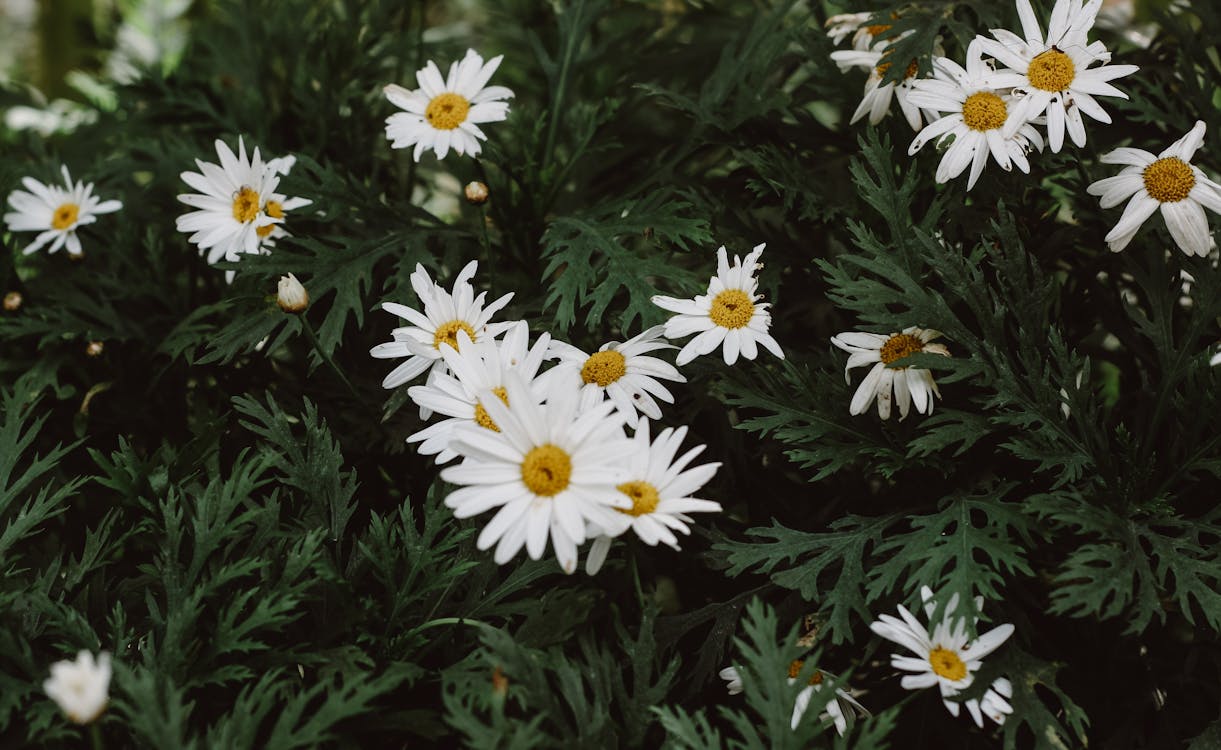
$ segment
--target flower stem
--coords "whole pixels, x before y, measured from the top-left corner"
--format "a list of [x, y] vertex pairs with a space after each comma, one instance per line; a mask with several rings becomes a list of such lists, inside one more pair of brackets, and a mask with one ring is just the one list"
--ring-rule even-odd
[[574, 20], [569, 29], [561, 59], [559, 73], [549, 116], [542, 166], [544, 170], [551, 164], [559, 128], [562, 118], [563, 108], [571, 65], [584, 34], [582, 14], [585, 6], [584, 0], [579, 0], [575, 9], [571, 11], [574, 15]]
[[315, 351], [319, 356], [333, 371], [344, 384], [356, 400], [360, 401], [360, 395], [345, 374], [338, 366], [330, 355], [325, 351], [317, 337], [308, 319], [302, 314], [300, 318], [303, 328], [307, 337]]
[[91, 745], [94, 750], [102, 750], [103, 746], [99, 724], [96, 721], [90, 725], [90, 731]]

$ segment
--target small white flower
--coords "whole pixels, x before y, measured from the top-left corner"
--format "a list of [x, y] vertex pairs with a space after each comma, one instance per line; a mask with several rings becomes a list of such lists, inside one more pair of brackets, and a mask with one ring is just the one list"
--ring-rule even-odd
[[473, 50], [468, 50], [464, 59], [451, 65], [447, 79], [443, 79], [436, 64], [431, 61], [415, 75], [420, 89], [410, 90], [396, 84], [385, 85], [384, 94], [393, 104], [406, 111], [389, 116], [386, 121], [386, 134], [393, 148], [414, 147], [413, 158], [418, 162], [425, 150], [434, 149], [438, 159], [444, 158], [451, 148], [458, 154], [478, 155], [482, 149], [479, 140], [486, 140], [486, 136], [477, 124], [505, 120], [510, 106], [505, 100], [514, 96], [511, 90], [502, 86], [485, 86], [502, 61], [503, 56], [494, 57], [485, 64], [482, 57]]
[[552, 371], [580, 378], [581, 386], [581, 410], [585, 409], [609, 397], [629, 425], [636, 425], [638, 411], [649, 419], [660, 419], [662, 410], [653, 397], [672, 405], [675, 397], [658, 381], [686, 382], [686, 378], [672, 365], [647, 353], [659, 350], [676, 348], [662, 341], [664, 326], [655, 326], [624, 342], [608, 342], [592, 355], [564, 342], [552, 341], [550, 353], [561, 361]]
[[[999, 88], [1014, 88], [1018, 97], [1014, 105], [1014, 116], [1006, 126], [1003, 135], [1011, 138], [1023, 123], [1045, 112], [1049, 145], [1052, 152], [1060, 152], [1066, 129], [1076, 146], [1085, 146], [1086, 136], [1082, 114], [1104, 123], [1110, 123], [1111, 119], [1094, 97], [1098, 96], [1129, 97], [1108, 82], [1138, 71], [1135, 65], [1107, 65], [1111, 55], [1101, 42], [1088, 43], [1087, 39], [1103, 0], [1057, 0], [1051, 14], [1047, 35], [1044, 36], [1029, 0], [1015, 0], [1025, 38], [1002, 28], [991, 30], [995, 39], [979, 38], [983, 51], [1008, 67], [991, 76], [992, 84]], [[1100, 61], [1105, 64], [1092, 68], [1088, 66]]]
[[436, 374], [444, 374], [446, 366], [439, 348], [446, 343], [455, 348], [459, 347], [458, 332], [463, 331], [476, 343], [485, 337], [493, 339], [513, 323], [490, 323], [490, 318], [514, 297], [511, 292], [484, 306], [485, 292], [475, 295], [471, 281], [477, 269], [477, 261], [471, 261], [459, 272], [450, 293], [432, 280], [422, 264], [418, 264], [411, 277], [411, 284], [424, 308], [423, 313], [401, 304], [386, 302], [381, 308], [408, 321], [410, 325], [393, 330], [394, 340], [373, 347], [369, 353], [376, 358], [408, 358], [386, 376], [382, 384], [384, 388], [394, 388], [415, 378], [431, 367]]
[[586, 563], [586, 572], [595, 575], [604, 561], [613, 536], [617, 536], [630, 528], [646, 545], [655, 546], [660, 542], [678, 551], [679, 545], [674, 532], [689, 534], [688, 524], [693, 520], [686, 513], [722, 511], [719, 503], [692, 496], [709, 481], [721, 465], [717, 462], [686, 468], [707, 446], [696, 446], [676, 459], [677, 452], [687, 433], [687, 427], [663, 429], [650, 445], [649, 422], [641, 419], [634, 436], [635, 450], [629, 457], [626, 472], [616, 489], [631, 501], [631, 506], [617, 510], [621, 516], [615, 526], [590, 529], [597, 537], [591, 547]]
[[94, 223], [98, 215], [119, 211], [123, 204], [117, 200], [102, 201], [92, 194], [93, 183], [73, 182], [66, 166], [61, 167], [65, 187], [46, 185], [28, 176], [21, 181], [28, 191], [14, 190], [6, 199], [13, 212], [4, 215], [4, 220], [10, 232], [39, 231], [39, 235], [23, 251], [24, 255], [33, 253], [51, 241], [48, 253], [53, 253], [66, 245], [68, 253], [74, 257], [82, 254], [81, 243], [76, 231], [79, 227]]
[[[883, 78], [893, 63], [885, 59], [891, 50], [879, 48], [871, 50], [834, 51], [831, 56], [841, 68], [862, 67], [870, 70], [861, 102], [851, 117], [850, 124], [854, 124], [867, 115], [871, 124], [877, 125], [888, 113], [893, 99], [897, 99], [904, 117], [913, 130], [920, 131], [925, 114], [910, 98], [913, 83], [918, 72], [918, 61], [910, 60], [902, 81], [882, 83]], [[926, 118], [931, 122], [937, 118], [937, 113], [929, 111]]]
[[1221, 186], [1189, 162], [1202, 144], [1206, 127], [1204, 121], [1197, 121], [1192, 130], [1157, 156], [1138, 148], [1122, 147], [1101, 156], [1102, 163], [1126, 165], [1119, 175], [1096, 181], [1087, 187], [1088, 194], [1099, 196], [1102, 209], [1111, 208], [1130, 198], [1120, 219], [1105, 238], [1111, 250], [1117, 252], [1125, 248], [1145, 221], [1159, 208], [1168, 230], [1178, 247], [1188, 254], [1203, 257], [1209, 254], [1211, 234], [1204, 208], [1221, 214]]
[[[1013, 634], [1013, 624], [1003, 624], [973, 639], [967, 634], [965, 617], [953, 617], [958, 601], [956, 595], [946, 606], [941, 621], [929, 632], [902, 604], [898, 607], [901, 618], [883, 614], [870, 627], [874, 633], [906, 648], [917, 656], [892, 655], [891, 666], [909, 673], [901, 679], [902, 687], [909, 690], [918, 690], [938, 685], [946, 710], [958, 717], [960, 704], [950, 699], [972, 684], [974, 675], [982, 666], [982, 659], [997, 649]], [[984, 695], [990, 718], [996, 713], [1008, 713], [1012, 711], [1004, 700], [1006, 690], [1011, 694], [1011, 687], [1007, 682], [1000, 685], [994, 683], [991, 695]], [[962, 703], [981, 727], [980, 702], [973, 699]], [[929, 590], [924, 586], [925, 613], [931, 618], [936, 609]]]
[[908, 326], [902, 333], [880, 334], [860, 332], [845, 332], [831, 338], [831, 343], [850, 354], [845, 369], [845, 380], [850, 383], [852, 368], [874, 364], [856, 391], [850, 405], [850, 415], [864, 414], [876, 397], [878, 404], [878, 415], [887, 420], [891, 414], [892, 389], [899, 408], [900, 420], [906, 417], [913, 402], [919, 414], [932, 413], [934, 395], [941, 397], [931, 371], [916, 367], [887, 367], [891, 363], [915, 353], [922, 352], [951, 356], [944, 345], [930, 342], [941, 335], [938, 331]]
[[78, 724], [88, 724], [98, 718], [108, 705], [108, 690], [112, 672], [110, 656], [107, 652], [100, 652], [95, 663], [92, 653], [82, 650], [75, 661], [62, 660], [51, 665], [51, 677], [43, 682], [45, 693], [54, 701], [70, 720]]
[[513, 371], [505, 377], [506, 404], [490, 389], [477, 395], [499, 433], [474, 424], [455, 427], [450, 447], [463, 457], [462, 464], [442, 470], [442, 480], [463, 486], [448, 495], [444, 501], [457, 518], [466, 518], [499, 508], [477, 538], [477, 547], [483, 551], [495, 545], [494, 561], [503, 565], [525, 546], [530, 559], [540, 559], [549, 539], [562, 569], [568, 574], [576, 570], [577, 546], [585, 542], [587, 524], [609, 529], [623, 522], [615, 509], [630, 507], [630, 500], [616, 489], [623, 476], [623, 466], [637, 446], [623, 434], [623, 422], [607, 401], [581, 414], [577, 410], [578, 395], [575, 390], [557, 389], [544, 406], [534, 402], [528, 386]]
[[277, 304], [284, 311], [290, 313], [298, 313], [304, 311], [309, 303], [309, 297], [307, 291], [294, 274], [290, 273], [286, 276], [281, 276], [277, 286]]
[[[869, 716], [870, 712], [843, 689], [837, 688], [835, 697], [826, 704], [825, 711], [819, 718], [824, 721], [830, 720], [834, 725], [839, 735], [843, 735], [854, 722], [856, 716]], [[822, 689], [822, 683], [827, 673], [817, 669], [810, 679], [808, 686], [801, 690], [796, 698], [790, 725], [795, 731], [814, 694]], [[743, 681], [739, 670], [732, 666], [719, 671], [719, 676], [727, 681], [727, 688], [730, 695], [740, 694], [743, 690]], [[796, 681], [795, 675], [799, 675], [804, 664], [803, 660], [796, 660], [790, 664], [788, 682], [791, 686]]]
[[707, 295], [699, 295], [690, 300], [658, 295], [652, 298], [653, 304], [677, 314], [665, 323], [665, 336], [671, 340], [699, 333], [681, 349], [676, 359], [678, 367], [687, 364], [697, 356], [706, 355], [722, 345], [725, 364], [734, 365], [739, 355], [751, 361], [757, 357], [757, 344], [761, 344], [782, 360], [784, 355], [779, 345], [768, 332], [771, 321], [768, 303], [761, 303], [762, 295], [755, 294], [759, 282], [754, 276], [765, 243], [754, 247], [744, 260], [735, 255], [733, 267], [729, 265], [725, 246], [718, 248], [718, 272], [710, 281]]
[[978, 38], [968, 46], [965, 69], [946, 57], [934, 58], [933, 78], [914, 81], [908, 99], [914, 106], [947, 114], [927, 125], [916, 137], [908, 149], [912, 156], [931, 140], [936, 139], [938, 143], [951, 134], [954, 142], [945, 150], [936, 174], [936, 182], [943, 183], [958, 176], [970, 166], [968, 190], [972, 188], [986, 165], [990, 154], [1002, 169], [1009, 171], [1014, 164], [1024, 173], [1030, 173], [1026, 155], [1032, 146], [1041, 150], [1043, 141], [1036, 128], [1025, 120], [1019, 120], [1012, 96], [990, 82], [993, 71], [980, 57], [982, 38]]
[[[853, 48], [857, 50], [868, 50], [875, 46], [875, 38], [892, 27], [888, 24], [869, 25], [868, 22], [874, 14], [869, 12], [839, 14], [829, 17], [825, 23], [827, 34], [832, 40], [834, 44], [839, 45], [847, 36], [852, 35], [853, 39]], [[876, 46], [885, 46], [889, 40], [879, 40]]]
[[476, 343], [472, 341], [464, 330], [458, 330], [458, 348], [443, 343], [440, 349], [441, 356], [452, 374], [433, 375], [425, 386], [413, 386], [407, 391], [414, 402], [422, 408], [442, 414], [445, 418], [408, 437], [407, 443], [420, 443], [418, 450], [423, 455], [437, 455], [437, 463], [446, 463], [458, 455], [448, 447], [455, 428], [460, 425], [474, 423], [495, 432], [500, 430], [479, 400], [478, 394], [491, 390], [504, 402], [508, 397], [504, 385], [507, 374], [512, 370], [528, 385], [535, 403], [543, 403], [547, 394], [549, 381], [536, 377], [551, 342], [549, 334], [542, 333], [534, 346], [530, 348], [528, 326], [525, 321], [516, 321], [499, 341], [486, 337]]
[[735, 667], [731, 666], [719, 671], [719, 676], [727, 681], [727, 690], [730, 695], [736, 695], [743, 692], [743, 681], [740, 673]]

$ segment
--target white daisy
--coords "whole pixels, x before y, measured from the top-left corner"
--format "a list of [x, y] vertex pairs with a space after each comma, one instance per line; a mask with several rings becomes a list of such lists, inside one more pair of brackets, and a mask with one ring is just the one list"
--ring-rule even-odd
[[65, 186], [46, 185], [30, 177], [23, 178], [22, 183], [29, 192], [15, 189], [6, 199], [13, 212], [4, 215], [4, 220], [10, 232], [39, 231], [38, 235], [22, 252], [30, 255], [51, 241], [48, 253], [54, 253], [65, 245], [70, 256], [82, 255], [81, 243], [76, 231], [79, 227], [94, 223], [98, 215], [119, 211], [123, 204], [117, 200], [102, 201], [92, 194], [93, 183], [72, 182], [67, 166], [61, 166]]
[[686, 468], [705, 449], [705, 445], [696, 446], [676, 459], [677, 452], [687, 433], [687, 427], [663, 429], [650, 445], [649, 422], [641, 419], [633, 439], [637, 447], [628, 460], [624, 481], [616, 489], [631, 501], [631, 506], [620, 509], [616, 526], [591, 529], [591, 533], [597, 534], [586, 561], [587, 574], [595, 575], [604, 561], [613, 536], [617, 536], [630, 528], [646, 544], [654, 546], [661, 542], [676, 550], [680, 549], [675, 532], [690, 534], [687, 524], [693, 520], [685, 514], [696, 512], [718, 512], [722, 509], [719, 503], [692, 496], [714, 476], [721, 463], [717, 462]]
[[[1013, 89], [1018, 98], [1014, 105], [1014, 116], [1005, 127], [1003, 135], [1010, 138], [1028, 120], [1045, 112], [1049, 146], [1054, 153], [1061, 150], [1066, 129], [1076, 146], [1085, 146], [1086, 136], [1082, 114], [1104, 123], [1110, 123], [1111, 119], [1094, 97], [1098, 96], [1129, 97], [1108, 82], [1138, 71], [1135, 65], [1107, 65], [1111, 55], [1101, 42], [1088, 43], [1087, 39], [1103, 0], [1057, 0], [1051, 14], [1047, 35], [1044, 36], [1029, 0], [1015, 0], [1025, 38], [1004, 29], [991, 30], [995, 39], [979, 38], [983, 51], [1008, 67], [997, 72], [991, 79], [994, 86]], [[1103, 62], [1101, 66], [1090, 68], [1095, 62]]]
[[63, 660], [51, 665], [51, 677], [43, 682], [44, 690], [72, 722], [79, 724], [89, 724], [99, 717], [108, 705], [108, 690], [112, 672], [110, 654], [102, 651], [95, 660], [92, 653], [82, 650], [75, 661]]
[[[940, 621], [930, 632], [902, 604], [898, 607], [901, 618], [883, 614], [870, 627], [874, 633], [906, 648], [917, 656], [892, 655], [892, 666], [910, 673], [902, 677], [901, 684], [904, 689], [917, 690], [937, 685], [947, 710], [954, 716], [958, 715], [960, 703], [949, 699], [971, 685], [975, 674], [982, 666], [982, 659], [997, 649], [1013, 634], [1013, 624], [1003, 624], [973, 639], [967, 634], [965, 617], [952, 617], [958, 601], [955, 596], [947, 605]], [[1012, 686], [994, 684], [992, 695], [986, 698], [989, 711], [995, 712], [1008, 704], [1001, 693]], [[971, 700], [963, 703], [982, 727], [979, 701]], [[928, 592], [925, 603], [926, 614], [931, 618], [936, 606]]]
[[[831, 721], [841, 737], [854, 722], [856, 715], [869, 716], [870, 712], [843, 689], [837, 688], [835, 697], [826, 704], [825, 711], [819, 718], [824, 721]], [[809, 704], [814, 692], [822, 690], [822, 683], [828, 674], [817, 669], [808, 681], [808, 686], [800, 691], [795, 701], [791, 722], [791, 729], [796, 729]], [[719, 671], [719, 676], [727, 681], [727, 688], [730, 695], [740, 694], [743, 690], [743, 682], [740, 671], [732, 666]], [[794, 684], [804, 665], [804, 660], [794, 660], [789, 667], [789, 684]]]
[[385, 96], [396, 106], [406, 111], [391, 115], [386, 121], [386, 133], [394, 149], [414, 146], [413, 158], [418, 162], [425, 150], [434, 149], [438, 159], [444, 158], [451, 148], [458, 154], [478, 155], [481, 150], [480, 139], [487, 140], [478, 124], [506, 120], [509, 106], [504, 100], [515, 96], [511, 90], [502, 86], [485, 86], [501, 62], [504, 56], [494, 57], [486, 63], [474, 50], [468, 50], [464, 59], [451, 65], [447, 79], [443, 79], [436, 64], [431, 61], [415, 75], [420, 89], [410, 90], [395, 84], [389, 84], [384, 89]]
[[1126, 165], [1119, 175], [1096, 181], [1087, 187], [1087, 193], [1101, 197], [1101, 208], [1110, 208], [1130, 198], [1120, 219], [1105, 238], [1111, 250], [1117, 252], [1126, 247], [1144, 222], [1159, 208], [1172, 238], [1186, 254], [1204, 257], [1209, 253], [1211, 234], [1204, 208], [1221, 214], [1221, 185], [1209, 179], [1201, 170], [1189, 162], [1202, 144], [1206, 127], [1204, 121], [1197, 121], [1192, 130], [1157, 156], [1138, 148], [1122, 147], [1101, 156], [1102, 163]]
[[503, 565], [525, 545], [529, 558], [540, 559], [549, 537], [557, 558], [566, 574], [576, 570], [577, 546], [585, 541], [587, 524], [609, 529], [622, 522], [618, 508], [629, 508], [632, 502], [616, 488], [623, 480], [623, 465], [638, 447], [623, 434], [623, 421], [606, 401], [581, 414], [577, 411], [578, 395], [575, 390], [559, 389], [550, 394], [547, 405], [535, 404], [527, 384], [513, 371], [504, 378], [507, 405], [490, 389], [477, 395], [500, 432], [474, 425], [456, 426], [450, 446], [464, 458], [461, 464], [443, 469], [441, 476], [444, 481], [464, 486], [449, 494], [444, 502], [461, 519], [500, 507], [477, 538], [477, 547], [483, 551], [496, 544], [495, 561]]
[[[201, 254], [206, 252], [209, 265], [223, 260], [236, 261], [243, 254], [257, 254], [262, 241], [274, 231], [271, 227], [284, 221], [283, 212], [307, 205], [312, 201], [302, 198], [287, 198], [275, 192], [280, 179], [276, 164], [283, 165], [283, 161], [264, 162], [257, 147], [251, 157], [247, 157], [243, 139], [239, 136], [239, 148], [237, 155], [219, 138], [215, 143], [220, 165], [195, 159], [200, 172], [182, 172], [180, 178], [200, 193], [179, 194], [178, 200], [195, 209], [176, 218], [178, 231], [192, 233], [187, 240], [199, 247]], [[227, 271], [225, 276], [231, 281], [235, 272]]]
[[[916, 137], [908, 149], [912, 156], [933, 138], [939, 143], [951, 134], [954, 142], [945, 150], [936, 174], [936, 182], [943, 183], [959, 175], [970, 166], [968, 190], [972, 188], [986, 165], [989, 153], [1006, 172], [1015, 164], [1023, 173], [1030, 173], [1026, 154], [1032, 146], [1042, 150], [1043, 141], [1036, 128], [1028, 122], [1015, 120], [1014, 98], [989, 82], [989, 76], [994, 75], [992, 70], [980, 57], [982, 38], [978, 38], [968, 46], [965, 69], [946, 57], [934, 58], [933, 78], [914, 81], [908, 99], [915, 106], [947, 114], [927, 125]], [[1011, 135], [1004, 135], [1010, 125], [1016, 125]]]
[[[853, 35], [853, 48], [859, 50], [867, 50], [875, 46], [875, 38], [892, 27], [888, 24], [867, 24], [875, 13], [866, 12], [840, 14], [829, 17], [825, 23], [827, 34], [837, 46], [848, 36]], [[887, 44], [889, 40], [879, 40], [876, 46], [881, 46]]]
[[561, 360], [551, 372], [565, 372], [579, 377], [581, 384], [581, 410], [585, 409], [609, 397], [629, 425], [635, 425], [638, 412], [651, 419], [660, 419], [661, 409], [654, 397], [666, 403], [674, 404], [674, 396], [658, 381], [662, 379], [683, 383], [686, 379], [674, 366], [656, 357], [645, 356], [648, 352], [676, 348], [662, 341], [664, 326], [655, 326], [624, 342], [607, 342], [592, 356], [566, 342], [552, 341], [550, 353], [552, 357]]
[[[868, 114], [871, 124], [878, 125], [890, 109], [892, 99], [897, 99], [904, 117], [913, 130], [920, 130], [924, 119], [920, 108], [910, 101], [912, 86], [918, 72], [917, 60], [910, 60], [902, 81], [882, 82], [893, 61], [885, 60], [891, 50], [880, 48], [872, 50], [849, 50], [833, 52], [831, 56], [841, 68], [862, 67], [870, 70], [862, 99], [849, 122], [853, 125]], [[938, 118], [935, 112], [927, 112], [927, 118], [930, 122]]]
[[508, 372], [515, 371], [529, 387], [535, 403], [542, 403], [547, 395], [544, 381], [535, 378], [551, 342], [549, 334], [542, 333], [533, 347], [529, 346], [529, 332], [526, 321], [516, 321], [499, 341], [486, 337], [475, 344], [464, 330], [457, 331], [459, 346], [455, 348], [443, 342], [438, 351], [452, 374], [435, 375], [426, 385], [409, 387], [408, 393], [416, 404], [447, 417], [406, 438], [408, 443], [419, 442], [418, 452], [425, 455], [437, 455], [437, 463], [447, 463], [458, 455], [448, 447], [454, 428], [460, 425], [474, 423], [492, 431], [500, 431], [478, 398], [478, 394], [490, 390], [504, 401], [508, 401], [503, 382]]
[[760, 303], [761, 295], [755, 294], [758, 282], [754, 275], [765, 244], [759, 244], [743, 260], [735, 255], [733, 267], [729, 266], [725, 246], [718, 248], [718, 272], [710, 281], [707, 295], [699, 295], [690, 300], [658, 295], [651, 298], [654, 304], [677, 314], [665, 323], [665, 336], [671, 340], [699, 333], [683, 347], [676, 358], [676, 364], [680, 366], [723, 345], [723, 358], [727, 365], [735, 364], [739, 355], [752, 361], [757, 355], [757, 344], [761, 344], [779, 358], [784, 359], [783, 351], [768, 331], [771, 321], [768, 303]]
[[861, 332], [845, 332], [831, 338], [831, 343], [850, 354], [845, 367], [846, 381], [850, 383], [852, 368], [873, 363], [873, 366], [856, 391], [850, 405], [850, 415], [864, 414], [876, 397], [878, 404], [878, 414], [883, 419], [888, 419], [891, 412], [892, 388], [897, 400], [901, 420], [906, 417], [913, 402], [919, 414], [932, 413], [934, 395], [941, 397], [931, 371], [915, 367], [887, 367], [892, 363], [917, 352], [923, 352], [950, 356], [944, 344], [929, 343], [942, 335], [938, 331], [908, 326], [902, 333], [893, 333], [886, 335]]
[[386, 376], [382, 384], [384, 388], [394, 388], [417, 377], [431, 367], [436, 374], [443, 374], [446, 366], [440, 350], [442, 343], [459, 348], [458, 332], [463, 331], [474, 341], [496, 337], [513, 323], [490, 323], [490, 318], [511, 300], [513, 293], [509, 293], [484, 306], [485, 291], [476, 296], [470, 282], [477, 269], [477, 261], [471, 261], [459, 273], [450, 293], [432, 280], [421, 263], [410, 276], [412, 286], [424, 307], [423, 313], [401, 304], [385, 302], [381, 308], [408, 321], [410, 325], [393, 330], [394, 340], [374, 347], [369, 352], [375, 358], [408, 358]]
[[[274, 219], [286, 219], [286, 212], [311, 204], [311, 200], [303, 198], [290, 198], [280, 193], [272, 193], [267, 196], [265, 207], [265, 214]], [[267, 252], [266, 248], [274, 247], [278, 239], [290, 235], [285, 228], [285, 222], [280, 222], [259, 227], [255, 230], [261, 241], [260, 246], [263, 252]], [[288, 175], [297, 160], [293, 155], [269, 160], [268, 165], [275, 174], [282, 176]]]

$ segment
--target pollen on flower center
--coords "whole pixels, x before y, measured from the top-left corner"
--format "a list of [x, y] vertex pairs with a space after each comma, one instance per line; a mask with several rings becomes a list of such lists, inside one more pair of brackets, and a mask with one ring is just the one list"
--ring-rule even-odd
[[437, 327], [434, 337], [434, 348], [438, 350], [442, 344], [448, 344], [456, 350], [459, 348], [457, 333], [464, 330], [472, 340], [476, 339], [475, 331], [470, 324], [463, 320], [452, 320]]
[[1044, 91], [1057, 92], [1067, 89], [1075, 77], [1075, 66], [1070, 56], [1054, 48], [1042, 53], [1032, 59], [1028, 69], [1027, 76], [1033, 86]]
[[659, 495], [656, 489], [652, 484], [642, 481], [632, 481], [616, 486], [619, 491], [631, 498], [633, 505], [631, 509], [615, 509], [622, 513], [636, 517], [653, 513], [659, 502]]
[[457, 128], [460, 124], [466, 120], [471, 105], [463, 96], [451, 92], [447, 92], [434, 97], [426, 107], [425, 116], [431, 126], [437, 129], [450, 130]]
[[[474, 418], [477, 424], [485, 428], [500, 433], [500, 429], [492, 419], [481, 402], [476, 401]], [[497, 387], [492, 389], [494, 394], [508, 407], [509, 403], [506, 389], [503, 387]]]
[[571, 458], [567, 452], [555, 445], [549, 443], [533, 448], [524, 458], [521, 465], [522, 480], [529, 490], [537, 495], [551, 497], [564, 490], [569, 484], [572, 469]]
[[897, 334], [888, 339], [882, 346], [880, 350], [880, 357], [882, 362], [887, 365], [911, 354], [923, 351], [924, 342], [917, 337], [909, 334]]
[[53, 213], [52, 220], [52, 227], [57, 230], [64, 230], [74, 225], [78, 218], [79, 214], [79, 208], [77, 204], [69, 203], [61, 204]]
[[955, 651], [937, 647], [929, 652], [929, 662], [934, 672], [938, 675], [952, 681], [959, 681], [967, 676], [967, 667]]
[[1007, 117], [1007, 108], [1005, 102], [997, 95], [991, 92], [981, 91], [970, 95], [963, 104], [962, 112], [963, 120], [968, 127], [981, 132], [999, 128], [1004, 125]]
[[[804, 665], [805, 661], [801, 659], [797, 659], [792, 661], [789, 666], [788, 675], [790, 679], [796, 679], [800, 673]], [[808, 685], [818, 685], [822, 683], [823, 679], [821, 671], [816, 669], [808, 681]]]
[[624, 376], [626, 369], [625, 357], [620, 352], [613, 350], [607, 350], [595, 353], [588, 358], [581, 369], [581, 375], [583, 382], [587, 384], [594, 383], [601, 387], [606, 387]]
[[242, 223], [246, 223], [252, 221], [260, 211], [260, 197], [258, 193], [249, 187], [243, 186], [234, 197], [232, 207], [234, 219]]
[[891, 25], [887, 24], [881, 24], [877, 25], [865, 26], [865, 31], [872, 36], [878, 36], [891, 28]]
[[709, 315], [713, 323], [721, 327], [732, 329], [745, 327], [753, 317], [754, 305], [750, 297], [743, 291], [736, 289], [726, 289], [718, 294], [712, 302]]
[[[265, 212], [269, 217], [276, 218], [283, 218], [284, 214], [281, 202], [270, 200], [266, 203]], [[256, 228], [256, 234], [260, 237], [266, 237], [271, 234], [276, 225], [270, 224], [268, 225]]]
[[1186, 199], [1195, 184], [1195, 177], [1189, 164], [1176, 157], [1169, 157], [1156, 160], [1144, 169], [1142, 174], [1145, 187], [1150, 196], [1162, 203], [1177, 202]]

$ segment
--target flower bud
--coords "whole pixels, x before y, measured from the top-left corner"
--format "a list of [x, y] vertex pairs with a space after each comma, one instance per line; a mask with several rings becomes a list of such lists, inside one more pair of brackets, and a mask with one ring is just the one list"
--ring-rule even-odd
[[21, 308], [23, 301], [23, 297], [18, 291], [11, 291], [6, 293], [3, 299], [3, 309], [8, 312], [15, 312]]
[[485, 183], [478, 181], [472, 181], [466, 185], [464, 190], [466, 199], [471, 205], [481, 205], [487, 201], [489, 197], [489, 189]]
[[104, 344], [100, 341], [90, 341], [85, 348], [85, 354], [90, 357], [95, 358], [101, 356], [104, 350]]
[[292, 273], [280, 278], [278, 284], [277, 303], [282, 310], [288, 313], [300, 313], [305, 310], [309, 303], [308, 292]]

